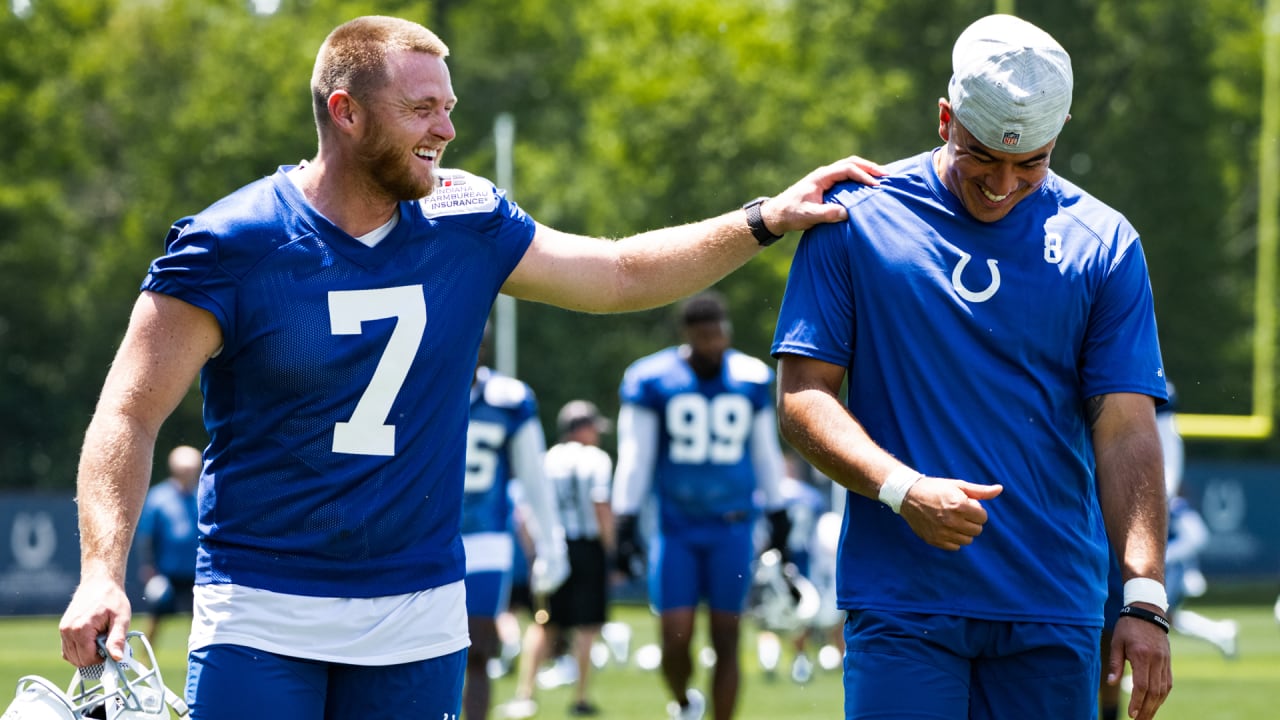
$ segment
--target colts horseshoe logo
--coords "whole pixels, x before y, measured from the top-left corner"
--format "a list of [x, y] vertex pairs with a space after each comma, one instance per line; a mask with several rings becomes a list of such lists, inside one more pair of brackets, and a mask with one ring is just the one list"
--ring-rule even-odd
[[967, 302], [980, 303], [989, 300], [999, 289], [1001, 281], [996, 259], [988, 259], [987, 263], [991, 276], [990, 284], [983, 290], [979, 292], [975, 292], [966, 288], [962, 280], [962, 273], [972, 257], [963, 251], [959, 251], [962, 257], [952, 273], [952, 284], [957, 293]]

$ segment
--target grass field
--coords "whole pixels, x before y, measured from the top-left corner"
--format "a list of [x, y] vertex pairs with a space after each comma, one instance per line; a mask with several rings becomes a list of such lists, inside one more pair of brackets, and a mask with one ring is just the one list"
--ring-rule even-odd
[[[1175, 690], [1158, 717], [1162, 720], [1257, 720], [1280, 717], [1280, 632], [1270, 606], [1204, 606], [1196, 609], [1214, 618], [1233, 617], [1241, 623], [1239, 659], [1226, 661], [1213, 646], [1175, 634], [1173, 638]], [[772, 683], [764, 678], [754, 658], [754, 632], [748, 629], [743, 642], [743, 684], [737, 717], [745, 720], [787, 718], [835, 718], [841, 715], [842, 691], [839, 673], [816, 671], [812, 682], [801, 687], [790, 682], [783, 671]], [[30, 674], [42, 675], [62, 686], [70, 679], [71, 670], [60, 658], [55, 618], [0, 618], [0, 709], [7, 707], [19, 676]], [[667, 698], [658, 673], [611, 664], [593, 676], [593, 698], [602, 707], [602, 717], [612, 720], [652, 720], [663, 717]], [[181, 693], [185, 670], [185, 619], [175, 619], [163, 628], [155, 648], [167, 686]], [[656, 622], [641, 607], [618, 607], [613, 618], [630, 623], [635, 631], [633, 649], [653, 641]], [[571, 698], [568, 687], [539, 692], [540, 718], [566, 718]], [[496, 682], [493, 694], [495, 705], [511, 697], [515, 681], [509, 676]], [[698, 685], [706, 687], [706, 671], [698, 670]], [[789, 659], [784, 655], [783, 670], [789, 667]]]

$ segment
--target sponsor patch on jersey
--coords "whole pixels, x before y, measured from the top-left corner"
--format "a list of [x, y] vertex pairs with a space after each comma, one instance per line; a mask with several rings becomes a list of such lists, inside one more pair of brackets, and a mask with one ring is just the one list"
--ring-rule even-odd
[[419, 201], [426, 217], [434, 217], [491, 212], [497, 208], [498, 197], [494, 185], [488, 180], [459, 170], [441, 169], [438, 173], [437, 186], [431, 195]]

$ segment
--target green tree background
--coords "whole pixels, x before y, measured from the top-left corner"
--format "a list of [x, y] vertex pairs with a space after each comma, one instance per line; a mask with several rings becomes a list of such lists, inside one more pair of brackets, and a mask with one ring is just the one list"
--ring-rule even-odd
[[[437, 30], [451, 47], [458, 134], [446, 162], [492, 178], [496, 163], [491, 127], [500, 112], [517, 120], [513, 197], [542, 222], [568, 231], [614, 236], [717, 214], [782, 187], [819, 164], [854, 153], [886, 162], [936, 145], [936, 100], [946, 92], [952, 40], [966, 24], [993, 9], [990, 0], [581, 0], [440, 0], [433, 2], [282, 0], [275, 12], [259, 14], [248, 0], [34, 0], [20, 13], [0, 9], [0, 381], [0, 488], [68, 489], [73, 485], [80, 440], [147, 267], [173, 220], [196, 212], [243, 184], [315, 153], [308, 84], [314, 53], [330, 28], [359, 14], [379, 13], [413, 18]], [[1020, 14], [1053, 32], [1072, 53], [1077, 82], [1072, 117], [1055, 153], [1054, 169], [1124, 212], [1143, 235], [1155, 292], [1166, 365], [1190, 413], [1249, 413], [1254, 271], [1258, 212], [1257, 177], [1261, 97], [1262, 7], [1257, 0], [1065, 0], [1019, 4]], [[617, 382], [630, 360], [677, 340], [670, 308], [607, 318], [520, 303], [519, 374], [537, 390], [548, 429], [561, 402], [585, 396], [615, 412]], [[718, 285], [731, 299], [737, 347], [766, 357], [795, 239], [791, 238]], [[162, 431], [161, 448], [179, 442], [204, 445], [197, 387]], [[1203, 455], [1280, 459], [1280, 440], [1199, 443], [1191, 451]]]

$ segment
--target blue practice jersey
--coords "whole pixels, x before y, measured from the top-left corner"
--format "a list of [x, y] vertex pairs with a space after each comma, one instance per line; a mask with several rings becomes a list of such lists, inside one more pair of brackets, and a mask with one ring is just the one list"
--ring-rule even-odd
[[929, 546], [884, 504], [850, 492], [841, 541], [839, 597], [842, 607], [1028, 621], [1049, 618], [1066, 624], [1099, 625], [1106, 591], [1107, 543], [1095, 489], [1093, 448], [1083, 408], [1086, 398], [1116, 392], [1141, 393], [1163, 400], [1165, 388], [1147, 269], [1137, 234], [1122, 216], [1051, 172], [1041, 187], [996, 223], [977, 223], [939, 180], [929, 152], [895, 163], [877, 189], [845, 182], [828, 195], [849, 210], [848, 222], [814, 227], [799, 243], [780, 314], [772, 352], [812, 357], [847, 369], [849, 410], [884, 449], [925, 474], [1005, 486], [1002, 495], [984, 503], [990, 518], [975, 543], [953, 553]]
[[195, 492], [187, 493], [174, 479], [168, 479], [151, 488], [148, 492], [136, 531], [137, 542], [141, 548], [144, 558], [157, 572], [173, 580], [193, 581], [195, 573], [195, 563], [198, 543], [197, 524], [197, 504]]
[[472, 396], [467, 437], [466, 472], [461, 529], [464, 534], [484, 532], [508, 533], [512, 525], [512, 505], [509, 488], [513, 475], [513, 458], [511, 442], [517, 431], [527, 422], [538, 422], [536, 399], [531, 387], [519, 380], [480, 367]]
[[224, 345], [201, 371], [205, 424], [211, 436], [199, 489], [201, 542], [196, 583], [230, 583], [290, 594], [341, 597], [371, 597], [411, 593], [463, 579], [464, 562], [459, 530], [470, 387], [484, 325], [495, 297], [533, 239], [535, 223], [487, 180], [459, 171], [441, 170], [438, 189], [425, 200], [400, 203], [397, 226], [374, 247], [365, 246], [312, 209], [282, 167], [277, 173], [246, 186], [197, 215], [178, 221], [170, 232], [165, 255], [155, 261], [141, 288], [175, 297], [212, 313], [221, 327]]
[[662, 526], [665, 530], [700, 519], [740, 516], [744, 519], [754, 512], [753, 495], [758, 482], [751, 454], [756, 413], [771, 407], [773, 370], [761, 361], [732, 349], [725, 353], [720, 373], [716, 378], [700, 379], [674, 346], [637, 360], [626, 370], [620, 388], [620, 401], [652, 411], [658, 420], [658, 443], [652, 487], [657, 499]]

